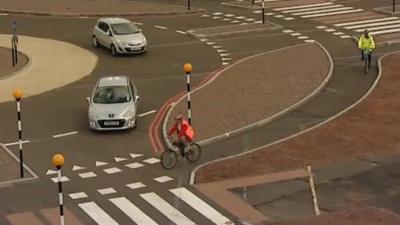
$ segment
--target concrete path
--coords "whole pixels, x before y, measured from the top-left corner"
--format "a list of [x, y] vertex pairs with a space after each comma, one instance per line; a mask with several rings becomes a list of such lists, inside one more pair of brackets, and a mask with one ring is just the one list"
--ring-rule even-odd
[[[97, 57], [89, 51], [75, 45], [64, 42], [48, 39], [23, 36], [19, 36], [19, 50], [30, 58], [30, 64], [18, 73], [11, 77], [0, 81], [0, 102], [4, 102], [13, 100], [12, 93], [17, 88], [22, 90], [25, 97], [39, 94], [63, 86], [81, 79], [91, 73], [95, 67], [97, 62]], [[0, 46], [9, 47], [11, 35], [0, 35]]]

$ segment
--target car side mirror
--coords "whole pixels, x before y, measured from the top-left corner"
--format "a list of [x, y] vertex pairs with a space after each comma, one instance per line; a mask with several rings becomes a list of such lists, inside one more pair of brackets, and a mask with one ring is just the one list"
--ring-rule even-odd
[[135, 101], [137, 101], [141, 98], [137, 95], [136, 94]]
[[89, 104], [90, 102], [90, 97], [86, 97], [86, 100]]
[[108, 34], [111, 38], [113, 36], [111, 30], [110, 30]]

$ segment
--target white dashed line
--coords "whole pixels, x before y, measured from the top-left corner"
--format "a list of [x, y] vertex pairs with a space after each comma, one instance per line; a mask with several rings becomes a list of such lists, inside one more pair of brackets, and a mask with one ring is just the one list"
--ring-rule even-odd
[[252, 22], [256, 20], [253, 18], [248, 18], [246, 19], [245, 20], [245, 21], [250, 22]]
[[137, 22], [132, 22], [133, 24], [141, 26], [143, 25], [143, 23]]
[[275, 15], [275, 13], [265, 13], [264, 15], [270, 16]]
[[287, 30], [282, 30], [283, 33], [293, 33], [294, 31], [289, 29]]
[[276, 15], [273, 17], [278, 18], [283, 18], [285, 16], [283, 15]]
[[222, 58], [222, 61], [228, 61], [232, 60], [232, 58]]
[[326, 32], [333, 32], [337, 30], [334, 29], [325, 29]]
[[180, 30], [176, 30], [176, 32], [181, 34], [186, 35], [186, 32]]
[[309, 39], [309, 37], [308, 36], [300, 36], [296, 38], [303, 40], [305, 39]]
[[202, 15], [203, 18], [207, 18], [212, 17], [210, 15], [206, 14]]
[[100, 189], [96, 190], [102, 195], [106, 195], [109, 194], [116, 193], [116, 190], [113, 188], [102, 188], [104, 189]]
[[332, 34], [337, 35], [344, 35], [344, 33], [342, 32], [335, 32]]
[[246, 22], [239, 24], [241, 25], [247, 25], [249, 23], [244, 23]]
[[227, 53], [223, 53], [219, 55], [222, 57], [223, 57], [231, 55], [232, 54]]
[[73, 135], [78, 133], [78, 131], [71, 131], [73, 132], [69, 132], [55, 135], [51, 136], [54, 138], [57, 138], [66, 136]]
[[219, 16], [216, 16], [212, 17], [212, 19], [221, 19], [221, 17]]
[[82, 178], [84, 179], [89, 178], [96, 177], [97, 175], [93, 172], [87, 172], [85, 173], [79, 173], [78, 175]]
[[229, 18], [224, 18], [223, 21], [231, 21], [231, 19]]
[[315, 43], [317, 41], [310, 39], [306, 40], [304, 40], [304, 42], [311, 43]]
[[164, 26], [154, 25], [154, 27], [160, 29], [167, 30], [168, 28]]
[[326, 29], [328, 27], [326, 26], [318, 26], [315, 28], [320, 29]]
[[106, 162], [96, 161], [95, 163], [96, 167], [105, 165], [109, 164]]
[[160, 183], [163, 183], [173, 180], [173, 178], [166, 176], [162, 176], [160, 177], [154, 178], [154, 180]]
[[340, 38], [345, 39], [351, 38], [351, 36], [349, 35], [342, 35], [344, 36], [340, 36]]
[[241, 16], [238, 16], [234, 18], [238, 19], [245, 19], [247, 17]]
[[0, 13], [0, 16], [7, 16], [9, 14], [5, 13]]
[[216, 44], [216, 42], [206, 42], [207, 45], [212, 45]]
[[84, 16], [79, 16], [80, 19], [88, 19], [90, 17]]
[[222, 47], [222, 46], [211, 46], [215, 49], [223, 48]]
[[254, 14], [258, 14], [262, 13], [262, 10], [257, 10], [253, 11]]
[[160, 160], [156, 158], [150, 158], [142, 161], [145, 162], [149, 164], [154, 164], [160, 162]]
[[222, 15], [224, 13], [220, 12], [214, 12], [216, 13], [212, 13], [212, 15], [217, 15], [215, 16], [219, 15]]
[[112, 174], [122, 172], [122, 170], [116, 167], [111, 167], [113, 168], [104, 169], [103, 171], [109, 174]]
[[[5, 144], [3, 145], [7, 147], [10, 146], [17, 145], [20, 143], [18, 142], [14, 142]], [[31, 142], [28, 140], [24, 140], [26, 141], [22, 141], [22, 145], [23, 144]]]
[[140, 154], [130, 153], [130, 157], [134, 159], [135, 158], [143, 156], [143, 154]]
[[217, 49], [218, 54], [219, 53], [226, 52], [228, 51], [224, 49]]
[[300, 36], [302, 34], [300, 33], [290, 33], [291, 36]]
[[284, 20], [291, 21], [289, 20], [294, 20], [294, 18], [292, 17], [285, 17]]
[[146, 112], [138, 115], [138, 117], [143, 117], [154, 113], [158, 111], [155, 110], [151, 110], [151, 111]]
[[47, 170], [46, 175], [58, 174], [57, 173], [57, 171], [53, 170]]
[[222, 65], [229, 65], [231, 63], [227, 62], [222, 62]]
[[[68, 177], [64, 176], [61, 177], [61, 182], [68, 182], [70, 179]], [[55, 177], [50, 179], [55, 183], [59, 182], [58, 181], [58, 177]]]
[[114, 157], [115, 162], [119, 162], [127, 160], [127, 158], [118, 157]]
[[234, 23], [239, 23], [241, 21], [236, 20], [234, 20], [230, 22]]
[[200, 39], [201, 42], [205, 42], [209, 40], [210, 39]]
[[141, 167], [145, 166], [144, 165], [140, 163], [134, 162], [135, 163], [126, 164], [125, 166], [129, 168], [134, 169]]
[[254, 24], [262, 24], [262, 21], [254, 21]]
[[140, 182], [134, 182], [136, 183], [127, 184], [126, 186], [131, 189], [133, 190], [136, 189], [141, 188], [147, 186]]
[[230, 14], [226, 14], [223, 16], [228, 17], [234, 17], [236, 15]]
[[69, 194], [69, 196], [70, 198], [76, 200], [74, 199], [78, 199], [87, 198], [88, 197], [86, 193], [84, 192], [79, 192], [77, 193], [73, 193]]
[[85, 167], [77, 166], [79, 165], [74, 165], [72, 169], [72, 171], [74, 171], [86, 169]]

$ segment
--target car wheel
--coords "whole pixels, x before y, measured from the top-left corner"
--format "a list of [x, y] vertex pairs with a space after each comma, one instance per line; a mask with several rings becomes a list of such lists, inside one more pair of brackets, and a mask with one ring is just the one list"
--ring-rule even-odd
[[93, 46], [96, 48], [100, 47], [99, 46], [96, 36], [93, 36], [92, 38]]
[[113, 56], [117, 56], [118, 53], [117, 52], [116, 48], [112, 43], [111, 48], [111, 52]]

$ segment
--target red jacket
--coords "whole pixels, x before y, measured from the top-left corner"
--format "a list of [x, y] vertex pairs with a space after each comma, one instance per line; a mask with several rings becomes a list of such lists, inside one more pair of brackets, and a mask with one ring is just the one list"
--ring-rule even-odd
[[192, 128], [186, 120], [183, 120], [182, 123], [181, 127], [179, 128], [177, 123], [175, 123], [173, 127], [172, 126], [168, 133], [168, 135], [169, 137], [172, 133], [177, 132], [178, 137], [180, 138], [184, 136], [185, 136], [188, 141], [190, 142], [193, 140], [194, 134], [193, 128]]

